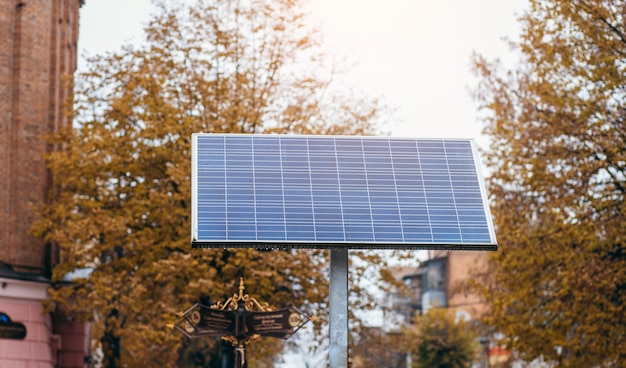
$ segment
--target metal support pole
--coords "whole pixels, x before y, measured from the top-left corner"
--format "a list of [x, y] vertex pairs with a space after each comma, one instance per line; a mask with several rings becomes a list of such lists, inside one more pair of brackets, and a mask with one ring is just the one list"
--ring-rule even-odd
[[348, 368], [348, 249], [330, 249], [330, 303], [329, 307], [330, 311], [329, 322], [330, 326], [330, 337], [329, 358], [330, 368]]
[[224, 340], [221, 340], [222, 358], [222, 367], [220, 368], [229, 368], [233, 366], [234, 362], [233, 355], [234, 357], [234, 351], [232, 347], [231, 343]]
[[481, 368], [489, 368], [490, 364], [489, 359], [489, 339], [490, 338], [481, 336], [480, 338], [479, 336], [479, 342], [481, 345], [483, 349], [481, 363]]

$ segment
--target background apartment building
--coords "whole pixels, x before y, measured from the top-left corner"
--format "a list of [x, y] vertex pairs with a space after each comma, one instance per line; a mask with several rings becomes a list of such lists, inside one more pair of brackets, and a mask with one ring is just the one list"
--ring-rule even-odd
[[[388, 294], [384, 303], [384, 315], [381, 319], [386, 321], [380, 328], [383, 333], [391, 334], [398, 333], [402, 327], [411, 324], [422, 315], [435, 308], [443, 308], [456, 318], [477, 322], [486, 311], [486, 306], [479, 296], [466, 290], [462, 285], [470, 280], [474, 271], [483, 271], [486, 267], [487, 253], [483, 252], [461, 251], [430, 251], [428, 259], [424, 261], [417, 267], [397, 267], [392, 269], [394, 276], [403, 282], [406, 287], [405, 292]], [[489, 367], [508, 367], [512, 363], [510, 359], [511, 353], [496, 345], [485, 337], [481, 337], [481, 344], [485, 344]], [[410, 367], [410, 357], [405, 362], [400, 361], [398, 367]]]

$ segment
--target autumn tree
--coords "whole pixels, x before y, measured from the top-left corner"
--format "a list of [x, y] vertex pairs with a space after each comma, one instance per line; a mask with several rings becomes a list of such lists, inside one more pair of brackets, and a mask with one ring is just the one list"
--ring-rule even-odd
[[416, 317], [416, 321], [409, 334], [413, 336], [410, 350], [413, 358], [413, 368], [428, 368], [432, 367], [445, 368], [470, 368], [477, 355], [477, 334], [466, 320], [455, 320], [455, 316], [444, 309], [433, 309], [423, 315]]
[[489, 186], [500, 249], [491, 256], [492, 268], [487, 270], [481, 291], [490, 308], [485, 320], [493, 329], [505, 335], [504, 342], [522, 358], [529, 361], [541, 357], [559, 367], [623, 366], [626, 356], [626, 225], [626, 62], [626, 8], [622, 1], [580, 0], [531, 0], [527, 11], [519, 18], [523, 29], [517, 47], [521, 62], [512, 70], [506, 70], [497, 62], [489, 62], [480, 57], [476, 59], [476, 71], [481, 81], [475, 97], [485, 110], [486, 132], [492, 140], [488, 152]]
[[[70, 314], [94, 322], [94, 343], [103, 350], [103, 367], [131, 366], [170, 367], [203, 349], [219, 352], [219, 341], [210, 341], [202, 346], [181, 345], [181, 336], [166, 329], [165, 324], [177, 321], [176, 313], [203, 299], [207, 304], [225, 300], [237, 291], [239, 277], [244, 277], [247, 294], [277, 307], [292, 304], [322, 318], [328, 308], [327, 257], [323, 251], [290, 250], [272, 251], [214, 249], [190, 250], [190, 137], [193, 132], [236, 133], [350, 134], [368, 135], [376, 132], [382, 109], [378, 101], [333, 86], [334, 68], [325, 64], [317, 34], [307, 24], [302, 4], [295, 0], [203, 0], [191, 3], [160, 2], [145, 29], [146, 41], [138, 46], [127, 45], [120, 51], [89, 57], [85, 69], [77, 75], [73, 127], [51, 137], [50, 142], [61, 147], [47, 157], [55, 186], [33, 232], [59, 247], [63, 261], [54, 268], [50, 305], [60, 304]], [[248, 367], [272, 366], [272, 359], [283, 349], [280, 340], [262, 339], [248, 354]], [[87, 270], [91, 276], [63, 282], [65, 276], [77, 270]], [[197, 357], [198, 364], [207, 364], [207, 356]], [[379, 262], [371, 253], [370, 268]]]
[[353, 367], [376, 367], [399, 368], [406, 368], [407, 354], [409, 354], [409, 348], [407, 340], [407, 335], [397, 331], [390, 331], [377, 327], [364, 327], [359, 330], [361, 332], [355, 340], [351, 342], [351, 359]]

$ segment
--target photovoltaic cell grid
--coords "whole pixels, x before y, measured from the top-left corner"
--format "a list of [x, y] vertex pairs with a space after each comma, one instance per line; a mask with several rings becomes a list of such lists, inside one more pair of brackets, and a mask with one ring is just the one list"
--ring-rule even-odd
[[192, 203], [192, 247], [307, 248], [359, 248], [458, 249], [495, 250], [497, 246], [481, 177], [477, 168], [477, 156], [472, 140], [449, 140], [329, 136], [242, 135], [193, 134]]

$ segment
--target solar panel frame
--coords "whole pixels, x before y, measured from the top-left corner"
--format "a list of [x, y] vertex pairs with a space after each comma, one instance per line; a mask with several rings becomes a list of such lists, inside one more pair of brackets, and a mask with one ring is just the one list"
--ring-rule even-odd
[[339, 136], [220, 134], [194, 133], [192, 137], [192, 221], [191, 244], [193, 248], [255, 248], [268, 249], [299, 248], [497, 250], [497, 244], [475, 142], [470, 139], [441, 139]]

